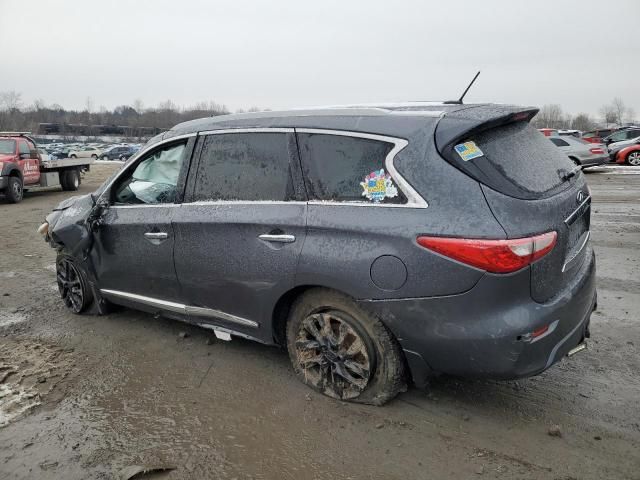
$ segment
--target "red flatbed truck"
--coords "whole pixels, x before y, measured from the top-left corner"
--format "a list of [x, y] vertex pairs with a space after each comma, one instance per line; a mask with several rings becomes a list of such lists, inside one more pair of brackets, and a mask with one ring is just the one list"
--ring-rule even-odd
[[54, 160], [43, 160], [36, 147], [36, 142], [29, 136], [29, 132], [0, 132], [0, 194], [4, 196], [9, 203], [17, 203], [21, 201], [25, 190], [36, 187], [44, 187], [61, 186], [64, 191], [76, 191], [81, 183], [81, 171], [88, 169], [93, 160], [92, 158], [70, 158]]

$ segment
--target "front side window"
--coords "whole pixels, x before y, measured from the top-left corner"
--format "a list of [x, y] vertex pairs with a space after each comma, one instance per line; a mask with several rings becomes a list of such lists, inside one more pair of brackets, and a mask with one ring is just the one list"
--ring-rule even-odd
[[397, 186], [386, 169], [385, 161], [394, 144], [377, 140], [349, 136], [314, 133], [298, 133], [298, 142], [305, 180], [310, 199], [326, 201], [351, 202], [363, 202], [375, 204], [400, 204], [408, 202], [406, 198]]
[[294, 187], [290, 163], [289, 143], [285, 133], [257, 133], [234, 133], [209, 135], [205, 137], [196, 177], [194, 192], [194, 200], [199, 201], [287, 201], [295, 198]]
[[116, 204], [152, 204], [173, 203], [177, 195], [177, 185], [186, 147], [186, 143], [179, 143], [159, 149], [146, 156], [127, 174], [118, 181], [113, 198]]
[[20, 140], [19, 143], [19, 151], [20, 155], [28, 155], [30, 154], [30, 150], [28, 145], [27, 145], [26, 141], [22, 140]]

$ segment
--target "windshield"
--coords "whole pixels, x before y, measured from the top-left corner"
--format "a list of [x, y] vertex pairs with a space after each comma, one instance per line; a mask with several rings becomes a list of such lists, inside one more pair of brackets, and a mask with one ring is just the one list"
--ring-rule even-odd
[[15, 144], [16, 146], [15, 140], [12, 140], [0, 139], [0, 154], [14, 154], [16, 149]]

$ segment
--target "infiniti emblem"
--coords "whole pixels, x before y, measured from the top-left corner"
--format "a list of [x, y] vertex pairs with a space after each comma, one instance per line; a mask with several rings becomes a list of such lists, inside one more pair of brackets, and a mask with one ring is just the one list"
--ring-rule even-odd
[[583, 202], [585, 198], [585, 194], [581, 191], [580, 190], [577, 194], [576, 199], [577, 203], [579, 204]]

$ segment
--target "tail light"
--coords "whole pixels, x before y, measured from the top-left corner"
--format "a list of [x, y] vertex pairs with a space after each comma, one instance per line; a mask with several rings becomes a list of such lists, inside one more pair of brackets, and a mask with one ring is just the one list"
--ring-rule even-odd
[[591, 148], [590, 151], [593, 154], [603, 154], [605, 153], [603, 149], [598, 147], [594, 148]]
[[553, 249], [556, 243], [557, 234], [554, 230], [540, 235], [525, 238], [502, 240], [469, 239], [441, 237], [419, 236], [416, 241], [421, 246], [458, 261], [492, 273], [507, 273], [516, 271], [543, 257]]

